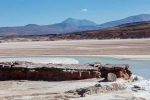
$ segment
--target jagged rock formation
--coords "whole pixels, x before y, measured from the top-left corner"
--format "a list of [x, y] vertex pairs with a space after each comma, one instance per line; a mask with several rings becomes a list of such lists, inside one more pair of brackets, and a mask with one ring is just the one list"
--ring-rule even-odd
[[126, 80], [130, 78], [132, 73], [128, 70], [129, 66], [128, 64], [116, 65], [109, 64], [103, 65], [101, 63], [89, 64], [50, 64], [52, 63], [46, 64], [36, 63], [21, 61], [17, 61], [13, 62], [0, 62], [0, 80], [45, 80], [49, 81], [56, 80], [54, 81], [72, 80], [76, 80], [92, 78], [97, 78], [102, 77], [106, 79], [108, 81], [115, 81], [117, 77], [118, 78], [122, 78]]

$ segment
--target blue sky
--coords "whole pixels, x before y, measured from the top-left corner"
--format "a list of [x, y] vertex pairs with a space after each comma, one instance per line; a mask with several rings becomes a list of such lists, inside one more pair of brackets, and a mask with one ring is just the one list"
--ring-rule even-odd
[[48, 25], [49, 24], [58, 23], [64, 20], [69, 17], [79, 19], [87, 19], [99, 24], [106, 22], [123, 18], [134, 15], [143, 14], [150, 14], [150, 0], [0, 0], [0, 27], [13, 26], [20, 26], [28, 24]]

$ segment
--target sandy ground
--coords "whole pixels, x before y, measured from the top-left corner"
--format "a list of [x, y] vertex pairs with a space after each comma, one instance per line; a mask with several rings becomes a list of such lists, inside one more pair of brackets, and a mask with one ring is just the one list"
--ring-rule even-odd
[[[58, 97], [65, 96], [69, 96], [68, 94], [64, 94], [64, 91], [73, 90], [79, 88], [87, 87], [89, 86], [93, 86], [98, 83], [98, 84], [105, 85], [109, 85], [115, 82], [99, 82], [100, 79], [85, 79], [87, 80], [69, 81], [50, 82], [42, 81], [38, 81], [38, 84], [37, 81], [1, 81], [0, 84], [0, 100], [2, 99], [3, 100], [52, 100], [53, 97], [53, 100], [64, 100], [62, 99], [58, 99]], [[90, 95], [89, 95], [85, 97], [68, 99], [71, 100], [122, 100], [127, 99], [127, 100], [134, 97], [142, 97], [147, 99], [145, 100], [150, 100], [150, 80], [142, 79], [144, 78], [138, 78], [141, 79], [135, 82], [131, 82], [131, 80], [125, 81], [121, 79], [119, 79], [114, 83], [118, 83], [126, 86], [127, 87], [126, 90], [119, 91], [106, 93], [102, 93]], [[132, 89], [133, 85], [137, 85], [145, 89], [145, 90], [132, 91]], [[46, 99], [47, 98], [49, 99]]]
[[[36, 100], [36, 98], [40, 97], [40, 100], [42, 100], [42, 96], [43, 98], [45, 97], [54, 96], [52, 95], [58, 96], [62, 94], [63, 94], [64, 91], [73, 90], [77, 88], [81, 88], [81, 87], [94, 85], [97, 82], [95, 81], [96, 82], [91, 82], [91, 80], [81, 80], [79, 81], [60, 81], [56, 82], [40, 81], [1, 81], [0, 84], [0, 98], [13, 99], [20, 99], [18, 100], [26, 99], [30, 99], [35, 98], [35, 100]], [[83, 82], [85, 81], [85, 83]]]
[[89, 55], [93, 54], [98, 55], [150, 55], [150, 39], [120, 39], [116, 40], [77, 40], [59, 41], [48, 41], [30, 42], [16, 42], [4, 43], [0, 43], [0, 56], [4, 56], [21, 55], [56, 55], [54, 54], [61, 55], [82, 55]]

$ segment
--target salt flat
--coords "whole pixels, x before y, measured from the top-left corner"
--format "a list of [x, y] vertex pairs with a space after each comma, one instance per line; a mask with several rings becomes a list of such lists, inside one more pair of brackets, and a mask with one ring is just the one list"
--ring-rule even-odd
[[[25, 80], [13, 81], [1, 81], [0, 84], [0, 100], [23, 100], [144, 100], [142, 99], [131, 99], [134, 97], [139, 97], [146, 98], [146, 100], [149, 100], [150, 98], [149, 93], [150, 95], [150, 80], [148, 80], [141, 78], [138, 75], [139, 79], [140, 80], [133, 82], [132, 81], [132, 77], [131, 80], [126, 81], [121, 79], [119, 79], [115, 82], [98, 82], [102, 79], [91, 79], [72, 81], [61, 81], [55, 82], [49, 81], [51, 82], [45, 81], [29, 81]], [[85, 96], [87, 97], [73, 97], [76, 95], [66, 94], [63, 92], [70, 90], [74, 90], [78, 88], [82, 88], [92, 86], [96, 85], [94, 84], [108, 85], [113, 84], [111, 83], [115, 83], [124, 85], [127, 88], [124, 90], [122, 90], [105, 93], [101, 93], [90, 95]], [[141, 90], [133, 91], [132, 88], [134, 85], [138, 85], [140, 87], [145, 89], [143, 90]], [[66, 99], [60, 99], [64, 97], [68, 98]], [[135, 77], [134, 74], [133, 77]]]
[[46, 41], [28, 42], [12, 42], [0, 43], [0, 56], [5, 56], [30, 55], [56, 55], [54, 54], [61, 55], [93, 55], [91, 54], [98, 55], [149, 55], [150, 53], [150, 40], [149, 38], [147, 39], [123, 39], [105, 40], [72, 40], [54, 41]]

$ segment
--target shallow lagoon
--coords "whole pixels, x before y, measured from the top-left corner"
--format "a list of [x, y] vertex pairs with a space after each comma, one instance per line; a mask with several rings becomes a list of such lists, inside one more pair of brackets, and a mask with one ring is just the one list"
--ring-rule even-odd
[[[9, 59], [13, 60], [13, 59], [15, 60], [26, 59], [24, 60], [28, 59], [32, 61], [35, 60], [40, 61], [39, 63], [41, 62], [50, 61], [49, 63], [55, 62], [53, 61], [56, 60], [61, 60], [61, 62], [66, 62], [64, 61], [66, 58], [67, 62], [72, 63], [77, 63], [77, 60], [79, 64], [92, 63], [96, 62], [100, 62], [104, 64], [108, 63], [117, 64], [128, 64], [130, 65], [130, 69], [133, 73], [134, 74], [145, 77], [145, 78], [149, 78], [150, 80], [150, 60], [134, 60], [126, 59], [122, 59], [106, 56], [97, 56], [99, 55], [85, 56], [80, 55], [78, 56], [65, 56], [67, 55], [63, 56], [55, 56], [47, 55], [44, 55], [40, 56], [8, 56], [2, 57], [1, 55], [0, 60], [1, 61], [7, 61]], [[67, 58], [71, 58], [70, 60]], [[76, 60], [73, 60], [74, 59]]]

